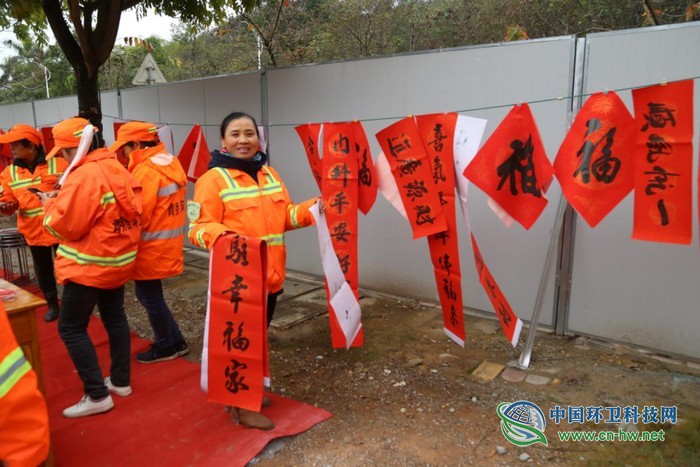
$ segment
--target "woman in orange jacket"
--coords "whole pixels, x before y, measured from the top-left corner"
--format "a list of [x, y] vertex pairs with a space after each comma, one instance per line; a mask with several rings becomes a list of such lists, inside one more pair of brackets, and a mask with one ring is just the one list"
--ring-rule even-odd
[[54, 271], [54, 252], [58, 241], [43, 227], [44, 211], [40, 198], [35, 194], [34, 189], [43, 192], [52, 191], [66, 168], [68, 163], [61, 158], [48, 160], [41, 144], [42, 138], [41, 133], [29, 125], [17, 124], [5, 134], [0, 136], [0, 143], [10, 143], [14, 162], [0, 173], [0, 212], [9, 215], [18, 210], [17, 226], [30, 248], [36, 276], [41, 290], [48, 305], [48, 311], [44, 317], [46, 322], [57, 320], [59, 311], [58, 296]]
[[14, 467], [37, 466], [47, 458], [49, 451], [49, 424], [46, 404], [43, 396], [38, 388], [37, 376], [26, 359], [14, 336], [6, 311], [0, 301], [0, 465]]
[[[253, 117], [244, 113], [233, 112], [224, 119], [220, 128], [222, 150], [212, 152], [208, 171], [196, 183], [193, 201], [188, 201], [188, 216], [191, 224], [188, 236], [191, 242], [204, 248], [211, 249], [220, 235], [230, 232], [266, 240], [268, 251], [267, 285], [269, 293], [267, 301], [267, 324], [271, 321], [278, 297], [281, 293], [285, 275], [286, 252], [284, 241], [284, 231], [312, 225], [314, 219], [308, 209], [321, 198], [314, 198], [297, 205], [292, 203], [287, 190], [277, 172], [267, 165], [267, 155], [260, 151], [257, 125]], [[261, 413], [240, 409], [233, 409], [234, 421], [248, 427], [268, 430], [274, 427], [273, 422]], [[263, 407], [269, 402], [264, 400]]]
[[182, 273], [184, 267], [185, 197], [187, 186], [187, 177], [178, 159], [167, 153], [164, 143], [159, 141], [157, 127], [151, 123], [133, 121], [119, 127], [116, 141], [108, 148], [114, 152], [121, 151], [124, 157], [128, 159], [128, 170], [142, 186], [142, 232], [133, 274], [136, 296], [146, 309], [154, 336], [154, 342], [150, 349], [136, 355], [136, 361], [142, 363], [153, 363], [170, 360], [189, 353], [189, 348], [163, 296], [162, 280]]
[[[57, 193], [43, 194], [45, 214], [44, 226], [60, 240], [55, 265], [57, 278], [64, 288], [58, 327], [60, 335], [83, 383], [85, 394], [78, 403], [65, 409], [62, 415], [73, 418], [106, 412], [115, 406], [109, 392], [122, 396], [131, 395], [130, 378], [130, 332], [124, 309], [124, 284], [131, 278], [141, 232], [141, 211], [140, 186], [127, 170], [118, 162], [114, 153], [104, 148], [101, 138], [95, 134], [90, 152], [83, 158], [75, 162], [73, 170]], [[73, 118], [62, 121], [52, 129], [56, 146], [47, 157], [51, 157], [60, 150], [65, 158], [71, 162], [76, 158], [81, 137], [88, 121], [81, 118]], [[96, 304], [99, 308], [101, 320], [109, 337], [111, 364], [111, 376], [103, 378], [94, 346], [87, 332], [90, 316]]]

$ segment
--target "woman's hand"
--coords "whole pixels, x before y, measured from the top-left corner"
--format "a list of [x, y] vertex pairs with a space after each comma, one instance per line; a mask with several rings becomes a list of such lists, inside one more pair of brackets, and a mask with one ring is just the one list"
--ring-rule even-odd
[[318, 197], [316, 203], [319, 207], [319, 213], [323, 214], [324, 212], [325, 214], [326, 207], [324, 202], [322, 198], [320, 197]]
[[43, 192], [38, 192], [37, 195], [40, 199], [43, 205], [44, 204], [45, 204], [48, 199], [51, 198], [55, 198], [58, 194], [58, 190], [53, 190], [55, 191]]

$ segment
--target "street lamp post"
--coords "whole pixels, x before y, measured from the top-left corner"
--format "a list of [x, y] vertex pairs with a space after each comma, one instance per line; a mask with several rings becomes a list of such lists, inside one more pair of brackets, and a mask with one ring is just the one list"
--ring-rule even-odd
[[30, 60], [32, 61], [32, 63], [36, 64], [42, 68], [44, 72], [45, 81], [46, 95], [47, 99], [51, 98], [50, 97], [49, 88], [49, 81], [51, 77], [51, 73], [49, 69], [45, 66], [34, 60]]

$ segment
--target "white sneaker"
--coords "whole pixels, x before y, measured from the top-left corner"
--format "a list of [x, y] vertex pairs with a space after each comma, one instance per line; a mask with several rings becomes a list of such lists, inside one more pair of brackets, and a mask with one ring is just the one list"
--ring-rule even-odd
[[85, 394], [78, 403], [65, 409], [62, 414], [68, 418], [77, 418], [102, 413], [106, 412], [112, 409], [114, 405], [112, 397], [109, 395], [105, 398], [99, 401], [95, 401]]
[[115, 394], [121, 397], [126, 397], [132, 394], [132, 390], [131, 386], [117, 386], [113, 385], [111, 381], [111, 377], [105, 377], [104, 382], [109, 391], [110, 392]]

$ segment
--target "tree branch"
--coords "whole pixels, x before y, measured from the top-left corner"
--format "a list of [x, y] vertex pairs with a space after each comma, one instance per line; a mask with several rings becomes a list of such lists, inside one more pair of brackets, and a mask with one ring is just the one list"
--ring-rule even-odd
[[95, 29], [94, 37], [99, 38], [99, 42], [96, 45], [95, 57], [98, 68], [108, 59], [113, 49], [118, 31], [121, 14], [121, 7], [120, 2], [114, 1], [107, 1], [101, 3], [98, 9], [97, 23]]
[[42, 0], [42, 5], [47, 19], [55, 37], [59, 45], [64, 52], [67, 59], [73, 68], [77, 70], [80, 64], [83, 60], [83, 55], [80, 46], [76, 41], [69, 28], [63, 16], [61, 5], [61, 0]]
[[651, 24], [655, 26], [659, 25], [659, 22], [653, 10], [650, 6], [648, 0], [644, 0], [642, 1], [644, 10], [647, 17]]

